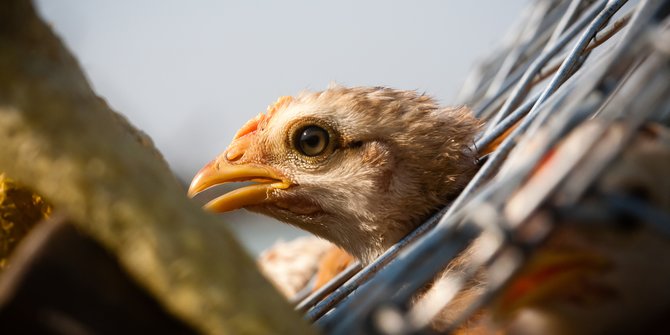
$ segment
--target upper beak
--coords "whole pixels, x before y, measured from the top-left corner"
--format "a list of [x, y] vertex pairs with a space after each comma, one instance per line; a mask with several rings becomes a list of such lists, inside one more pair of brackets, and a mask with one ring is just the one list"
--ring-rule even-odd
[[251, 205], [260, 204], [267, 201], [271, 192], [276, 189], [285, 189], [293, 185], [287, 178], [273, 168], [258, 164], [230, 164], [224, 157], [219, 157], [206, 165], [199, 171], [193, 179], [188, 191], [188, 196], [192, 197], [208, 188], [217, 185], [231, 182], [254, 181], [259, 183], [236, 189], [216, 198], [205, 205], [205, 209], [215, 212], [226, 212], [245, 207]]

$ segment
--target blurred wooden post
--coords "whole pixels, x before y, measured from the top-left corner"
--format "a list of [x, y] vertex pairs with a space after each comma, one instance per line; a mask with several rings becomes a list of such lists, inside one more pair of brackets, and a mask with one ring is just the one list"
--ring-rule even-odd
[[51, 30], [37, 15], [31, 2], [26, 0], [2, 0], [0, 8], [0, 170], [41, 193], [60, 211], [66, 212], [82, 230], [96, 239], [116, 256], [124, 268], [139, 284], [150, 292], [172, 313], [203, 332], [221, 334], [243, 333], [248, 334], [308, 334], [314, 332], [302, 319], [259, 274], [252, 260], [215, 217], [206, 213], [188, 200], [180, 186], [149, 140], [108, 107], [91, 89], [77, 62]]

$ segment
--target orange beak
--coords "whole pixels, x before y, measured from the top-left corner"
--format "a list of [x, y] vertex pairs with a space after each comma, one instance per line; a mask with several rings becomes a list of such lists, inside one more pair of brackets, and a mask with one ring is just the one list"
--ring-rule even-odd
[[265, 165], [242, 162], [242, 158], [249, 147], [254, 143], [258, 129], [262, 129], [277, 111], [291, 103], [293, 97], [280, 97], [274, 104], [269, 106], [266, 114], [262, 113], [248, 121], [235, 135], [231, 144], [224, 153], [203, 167], [196, 175], [192, 181], [188, 191], [188, 196], [191, 197], [213, 186], [233, 182], [255, 181], [259, 184], [242, 187], [227, 193], [211, 201], [205, 205], [205, 209], [215, 212], [226, 212], [252, 205], [264, 203], [269, 199], [272, 192], [278, 189], [287, 189], [293, 184], [288, 178], [275, 169]]
[[277, 189], [285, 189], [293, 185], [287, 178], [273, 168], [258, 164], [231, 164], [224, 158], [225, 154], [205, 165], [193, 179], [188, 191], [188, 196], [192, 197], [201, 192], [216, 185], [233, 182], [253, 181], [259, 183], [242, 187], [222, 195], [207, 203], [204, 208], [213, 212], [225, 212], [242, 208], [246, 206], [260, 204], [266, 202], [272, 192]]

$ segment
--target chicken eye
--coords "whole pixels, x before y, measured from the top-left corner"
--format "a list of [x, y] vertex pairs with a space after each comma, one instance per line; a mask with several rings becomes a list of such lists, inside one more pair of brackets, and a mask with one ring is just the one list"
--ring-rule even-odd
[[317, 126], [308, 126], [301, 131], [298, 136], [296, 146], [299, 151], [303, 154], [310, 157], [319, 155], [319, 154], [323, 153], [328, 146], [329, 142], [329, 136], [328, 132], [324, 129]]

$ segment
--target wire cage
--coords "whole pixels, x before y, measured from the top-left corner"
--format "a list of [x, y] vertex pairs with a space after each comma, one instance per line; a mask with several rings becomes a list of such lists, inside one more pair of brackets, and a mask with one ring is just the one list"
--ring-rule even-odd
[[[639, 194], [639, 190], [624, 192], [602, 190], [597, 185], [604, 172], [618, 160], [642, 132], [649, 132], [651, 123], [667, 126], [670, 120], [670, 1], [538, 0], [531, 3], [498, 50], [468, 76], [459, 95], [458, 101], [471, 106], [475, 114], [487, 122], [473, 146], [482, 154], [480, 170], [455, 200], [366, 267], [353, 264], [325, 286], [299, 301], [296, 308], [326, 334], [411, 334], [432, 333], [436, 315], [451, 307], [449, 320], [439, 329], [446, 333], [461, 331], [482, 310], [495, 308], [509, 291], [511, 281], [565, 221], [612, 230], [624, 229], [622, 222], [639, 222], [661, 235], [670, 234], [670, 215], [667, 208]], [[452, 302], [475, 282], [479, 293], [465, 304], [452, 308]], [[442, 290], [438, 298], [414, 304], [415, 297], [429, 285]], [[454, 261], [468, 253], [467, 262], [454, 266]]]

